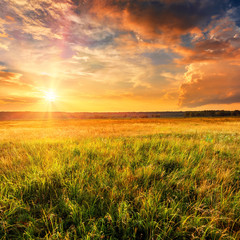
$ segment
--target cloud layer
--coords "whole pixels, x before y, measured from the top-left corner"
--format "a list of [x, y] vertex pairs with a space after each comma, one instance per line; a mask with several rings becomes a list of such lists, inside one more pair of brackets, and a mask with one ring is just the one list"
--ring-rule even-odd
[[48, 89], [55, 89], [62, 98], [62, 110], [69, 111], [79, 111], [83, 110], [96, 111], [125, 111], [144, 110], [175, 110], [199, 107], [202, 108], [213, 103], [218, 110], [224, 104], [239, 103], [240, 86], [238, 77], [239, 73], [240, 45], [240, 2], [232, 0], [201, 1], [195, 0], [92, 0], [2, 0], [0, 4], [0, 81], [1, 91], [0, 110], [2, 104], [8, 104], [11, 111], [18, 108], [18, 103], [24, 105], [31, 101], [35, 103], [39, 102], [44, 92]]
[[239, 79], [240, 73], [240, 65], [235, 65], [230, 62], [224, 61], [220, 63], [207, 63], [203, 64], [199, 63], [192, 64], [188, 66], [188, 70], [185, 74], [185, 79], [187, 80], [181, 87], [180, 104], [183, 106], [187, 106], [194, 107], [209, 104], [240, 103], [240, 83]]

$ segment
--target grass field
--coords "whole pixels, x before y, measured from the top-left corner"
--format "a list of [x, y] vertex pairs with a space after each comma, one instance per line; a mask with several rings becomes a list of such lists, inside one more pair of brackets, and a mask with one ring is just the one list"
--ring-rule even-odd
[[102, 120], [20, 121], [0, 122], [0, 239], [240, 239], [240, 118], [188, 118], [184, 119], [148, 119]]

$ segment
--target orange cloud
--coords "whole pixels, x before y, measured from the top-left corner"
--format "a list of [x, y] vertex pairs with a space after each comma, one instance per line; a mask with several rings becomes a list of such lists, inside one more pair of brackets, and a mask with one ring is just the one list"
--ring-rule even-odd
[[239, 48], [235, 48], [229, 41], [223, 41], [211, 39], [209, 39], [196, 43], [194, 49], [183, 49], [176, 48], [176, 51], [180, 53], [178, 50], [180, 50], [183, 57], [183, 59], [177, 60], [176, 61], [177, 63], [184, 64], [190, 64], [196, 62], [217, 61], [227, 59], [239, 59], [240, 57], [240, 50]]
[[1, 97], [0, 99], [0, 103], [6, 104], [9, 103], [16, 103], [21, 104], [32, 103], [36, 103], [42, 99], [40, 98], [34, 97], [30, 97], [14, 96], [7, 96], [5, 97]]
[[[236, 23], [231, 20], [227, 17], [220, 20], [214, 21], [210, 25], [206, 30], [210, 31], [209, 32], [207, 38], [201, 38], [196, 41], [193, 41], [193, 45], [192, 49], [188, 48], [184, 48], [180, 49], [179, 54], [180, 52], [184, 59], [177, 60], [176, 62], [183, 64], [190, 64], [196, 62], [201, 62], [212, 61], [210, 62], [218, 61], [227, 60], [225, 59], [232, 60], [236, 60], [240, 59], [240, 32], [239, 28]], [[179, 46], [175, 49], [177, 53], [179, 49]]]
[[[136, 1], [122, 0], [115, 1], [111, 0], [105, 0], [99, 1], [97, 0], [87, 1], [90, 5], [90, 11], [100, 20], [110, 25], [115, 25], [116, 28], [134, 32], [141, 35], [143, 38], [148, 39], [158, 38], [166, 43], [172, 43], [180, 42], [181, 35], [190, 33], [196, 36], [201, 34], [201, 29], [211, 18], [219, 9], [215, 6], [216, 2], [207, 4], [203, 3], [199, 4], [194, 1], [171, 0], [153, 1], [144, 1], [140, 0]], [[79, 8], [84, 7], [80, 3]]]
[[240, 65], [233, 65], [233, 63], [229, 61], [221, 61], [223, 62], [204, 63], [196, 63], [189, 65], [186, 73], [185, 74], [185, 83], [181, 84], [180, 92], [179, 105], [183, 107], [195, 107], [210, 104], [221, 104], [240, 103], [240, 84], [239, 80], [240, 72]]
[[10, 16], [6, 16], [6, 20], [13, 22], [15, 21], [14, 17]]
[[[231, 17], [226, 17], [228, 13], [222, 0], [208, 1], [186, 0], [83, 0], [32, 0], [30, 5], [28, 0], [17, 0], [11, 1], [3, 0], [0, 4], [4, 10], [0, 12], [0, 35], [1, 39], [0, 48], [1, 63], [8, 68], [20, 73], [9, 72], [5, 69], [0, 69], [0, 96], [7, 92], [18, 96], [3, 97], [1, 101], [10, 104], [15, 101], [23, 103], [28, 101], [17, 97], [24, 96], [34, 97], [43, 89], [51, 87], [59, 88], [60, 95], [66, 93], [64, 99], [71, 98], [77, 109], [78, 104], [91, 108], [102, 100], [107, 108], [114, 99], [116, 107], [120, 100], [127, 105], [131, 99], [132, 105], [139, 106], [145, 103], [149, 109], [155, 100], [159, 102], [154, 104], [158, 109], [160, 101], [165, 107], [172, 109], [177, 106], [179, 85], [181, 85], [180, 100], [180, 106], [197, 106], [209, 103], [234, 102], [238, 96], [239, 85], [237, 84], [238, 64], [240, 57], [240, 33], [239, 28]], [[182, 84], [182, 78], [185, 64], [189, 64]], [[83, 103], [85, 98], [90, 105]]]
[[0, 71], [0, 83], [3, 84], [16, 84], [19, 80], [21, 78], [22, 74], [18, 73], [14, 73], [10, 72]]

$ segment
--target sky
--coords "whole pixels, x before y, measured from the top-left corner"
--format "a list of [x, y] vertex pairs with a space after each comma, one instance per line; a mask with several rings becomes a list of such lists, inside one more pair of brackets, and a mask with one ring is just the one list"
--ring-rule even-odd
[[175, 111], [198, 110], [240, 110], [240, 0], [91, 0], [0, 0], [0, 111], [66, 111], [70, 112], [129, 111]]

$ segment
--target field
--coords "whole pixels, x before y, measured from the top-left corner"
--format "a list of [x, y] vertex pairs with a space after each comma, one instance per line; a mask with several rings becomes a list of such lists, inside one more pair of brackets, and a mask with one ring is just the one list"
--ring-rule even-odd
[[0, 239], [240, 239], [240, 118], [181, 118], [177, 119], [140, 119], [106, 120], [5, 121], [0, 122]]

